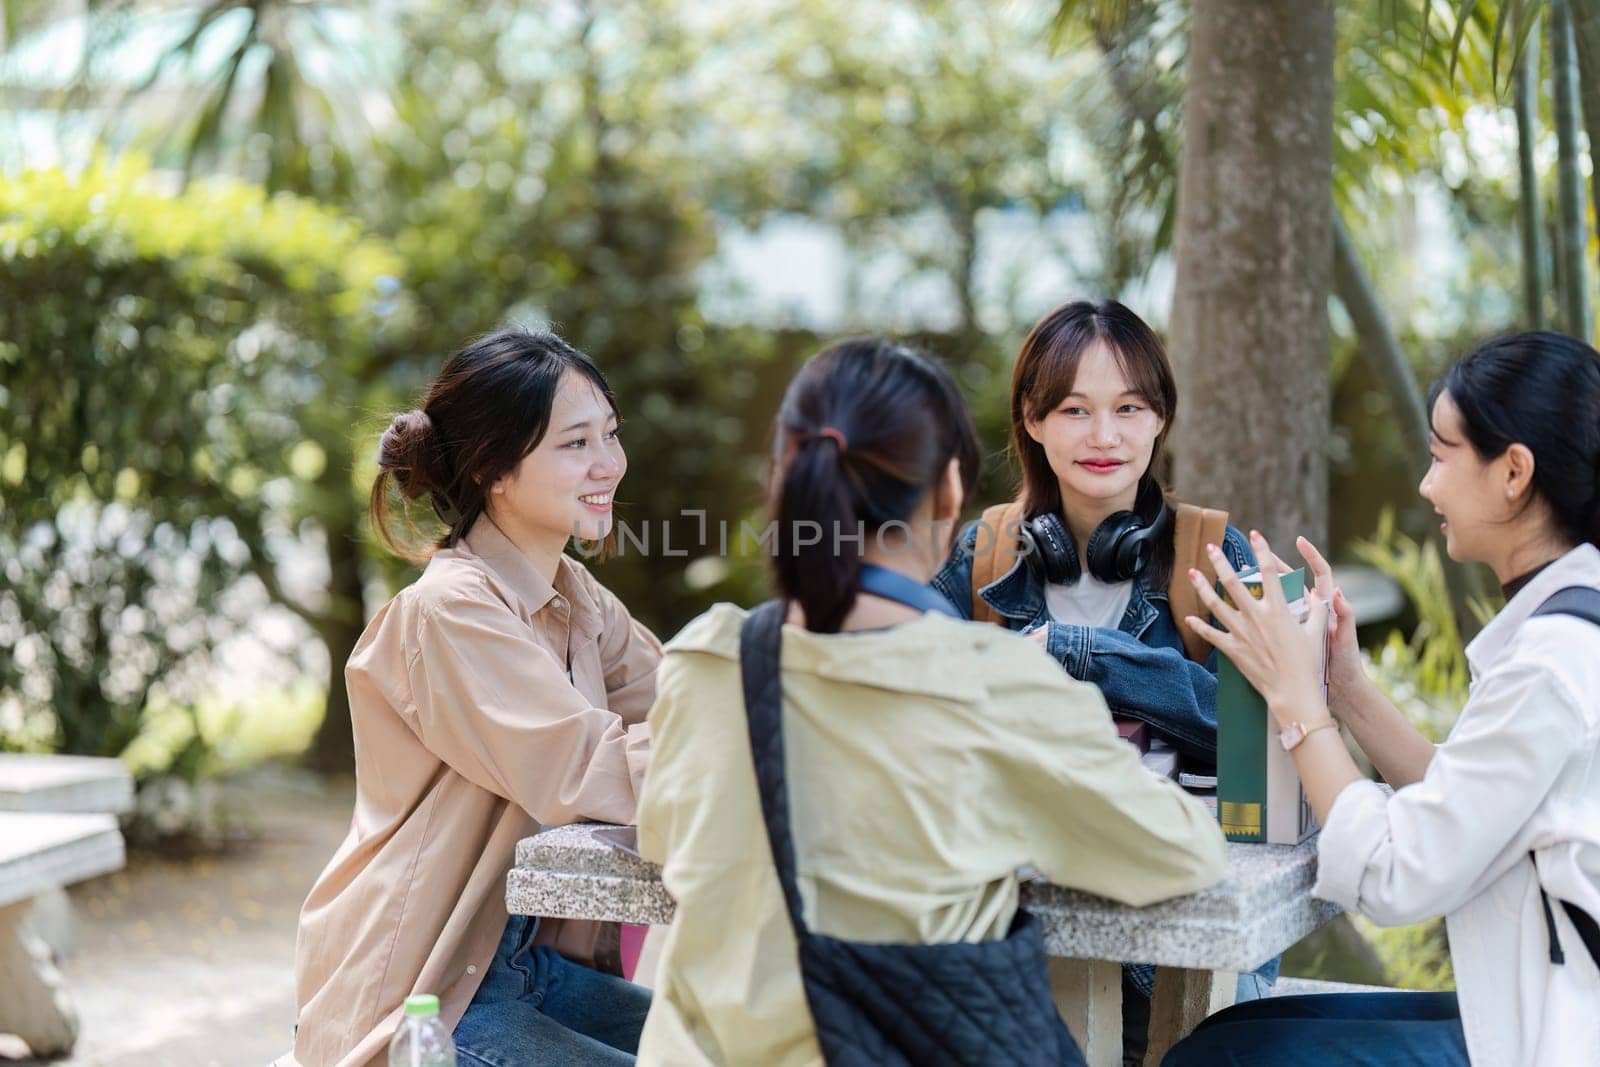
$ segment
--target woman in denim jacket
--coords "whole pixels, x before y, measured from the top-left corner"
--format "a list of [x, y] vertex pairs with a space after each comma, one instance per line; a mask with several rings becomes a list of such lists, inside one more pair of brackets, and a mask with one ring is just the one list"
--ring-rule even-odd
[[[977, 592], [1002, 626], [1032, 635], [1073, 677], [1097, 685], [1114, 714], [1136, 718], [1177, 750], [1188, 767], [1209, 772], [1216, 760], [1216, 652], [1202, 664], [1190, 660], [1167, 600], [1174, 555], [1172, 525], [1163, 492], [1154, 473], [1177, 407], [1176, 385], [1164, 346], [1149, 326], [1123, 304], [1079, 302], [1062, 305], [1037, 322], [1024, 342], [1014, 368], [1011, 390], [1012, 447], [1022, 466], [1021, 504], [1024, 527], [1019, 557], [1004, 574]], [[975, 618], [972, 585], [975, 554], [992, 551], [1010, 535], [975, 522], [962, 531], [951, 556], [932, 583], [964, 617]], [[1141, 1047], [1154, 969], [1142, 966], [1124, 968], [1126, 1046]], [[1117, 529], [1136, 525], [1151, 530], [1142, 567], [1112, 551]], [[1245, 536], [1230, 525], [1220, 548], [1236, 571], [1256, 562]], [[1276, 977], [1277, 960], [1239, 982], [1240, 999], [1251, 999]]]

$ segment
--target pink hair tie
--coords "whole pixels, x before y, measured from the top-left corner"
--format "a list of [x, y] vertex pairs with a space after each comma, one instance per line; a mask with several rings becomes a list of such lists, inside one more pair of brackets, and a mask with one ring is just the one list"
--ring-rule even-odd
[[814, 436], [817, 438], [828, 438], [834, 441], [841, 452], [847, 450], [847, 442], [845, 437], [841, 431], [833, 427], [825, 427]]

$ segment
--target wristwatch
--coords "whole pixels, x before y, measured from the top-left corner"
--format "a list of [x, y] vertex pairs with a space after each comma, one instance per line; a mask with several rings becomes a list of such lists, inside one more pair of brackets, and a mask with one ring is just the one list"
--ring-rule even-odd
[[1337, 721], [1331, 718], [1308, 728], [1302, 722], [1292, 722], [1282, 728], [1279, 739], [1281, 747], [1286, 751], [1291, 751], [1300, 745], [1310, 734], [1322, 729], [1338, 726]]

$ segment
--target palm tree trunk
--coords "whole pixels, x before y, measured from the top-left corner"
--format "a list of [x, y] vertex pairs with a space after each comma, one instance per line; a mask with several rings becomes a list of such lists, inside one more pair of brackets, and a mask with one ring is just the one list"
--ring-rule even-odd
[[1336, 214], [1333, 223], [1333, 274], [1335, 294], [1351, 318], [1359, 344], [1380, 385], [1389, 398], [1393, 415], [1399, 421], [1402, 438], [1411, 455], [1420, 456], [1428, 451], [1429, 423], [1423, 399], [1407, 358], [1390, 324], [1370, 278], [1363, 266], [1342, 220]]
[[[1590, 0], [1582, 0], [1570, 9], [1579, 70], [1578, 86], [1582, 107], [1583, 124], [1588, 138], [1592, 165], [1600, 148], [1600, 4]], [[1596, 212], [1596, 218], [1600, 221], [1600, 168], [1592, 168], [1590, 179], [1591, 198]]]
[[1541, 329], [1544, 324], [1545, 267], [1541, 241], [1543, 227], [1540, 189], [1534, 155], [1537, 127], [1537, 108], [1539, 77], [1538, 35], [1536, 31], [1530, 35], [1515, 77], [1515, 113], [1517, 125], [1520, 184], [1519, 217], [1521, 240], [1524, 322], [1528, 329]]
[[1569, 333], [1586, 341], [1591, 337], [1588, 291], [1584, 258], [1587, 250], [1586, 211], [1582, 195], [1582, 179], [1578, 140], [1580, 114], [1577, 61], [1571, 13], [1567, 0], [1552, 0], [1550, 15], [1550, 42], [1554, 89], [1554, 108], [1558, 145], [1558, 202], [1560, 221], [1563, 289], [1562, 327]]
[[[1428, 452], [1430, 431], [1428, 414], [1409, 361], [1391, 327], [1370, 278], [1364, 268], [1341, 217], [1334, 217], [1334, 291], [1351, 319], [1361, 349], [1391, 405], [1392, 416], [1397, 419], [1408, 454], [1420, 458]], [[1469, 606], [1469, 598], [1484, 598], [1486, 594], [1477, 568], [1469, 568], [1445, 559], [1444, 574], [1459, 632], [1468, 636], [1480, 628]]]
[[1228, 509], [1284, 546], [1297, 534], [1323, 538], [1328, 514], [1327, 442], [1330, 413], [1328, 293], [1332, 263], [1332, 114], [1336, 34], [1333, 0], [1194, 0], [1191, 23], [1175, 243], [1177, 280], [1170, 331], [1184, 413], [1174, 429], [1175, 481], [1179, 492], [1196, 502]]

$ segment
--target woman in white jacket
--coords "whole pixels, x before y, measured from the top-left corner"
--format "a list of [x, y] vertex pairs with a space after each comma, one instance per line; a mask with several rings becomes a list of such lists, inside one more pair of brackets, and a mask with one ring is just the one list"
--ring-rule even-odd
[[[1600, 357], [1589, 345], [1554, 333], [1532, 332], [1492, 340], [1454, 366], [1433, 392], [1430, 466], [1419, 490], [1440, 515], [1450, 557], [1488, 564], [1505, 587], [1507, 604], [1466, 649], [1472, 679], [1468, 703], [1446, 741], [1435, 745], [1419, 734], [1361, 671], [1352, 612], [1321, 555], [1303, 537], [1298, 544], [1317, 579], [1313, 605], [1333, 600], [1328, 704], [1314, 681], [1324, 628], [1295, 625], [1274, 582], [1261, 603], [1248, 598], [1220, 554], [1213, 554], [1234, 608], [1197, 581], [1220, 629], [1192, 617], [1188, 622], [1232, 659], [1266, 697], [1321, 824], [1317, 895], [1390, 926], [1445, 915], [1458, 994], [1352, 994], [1285, 998], [1242, 1004], [1210, 1018], [1164, 1060], [1167, 1065], [1297, 1063], [1568, 1065], [1600, 1062], [1600, 733], [1600, 624], [1546, 605], [1557, 591], [1580, 612], [1600, 599]], [[1395, 791], [1391, 797], [1360, 773], [1338, 734], [1342, 721]], [[1271, 574], [1276, 562], [1264, 540], [1252, 535], [1262, 569]]]

